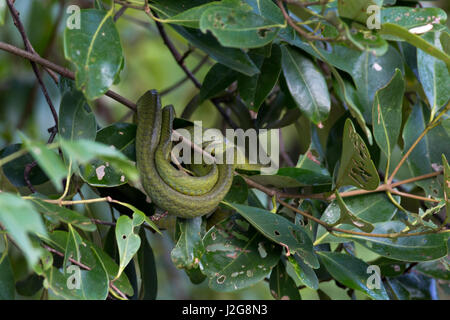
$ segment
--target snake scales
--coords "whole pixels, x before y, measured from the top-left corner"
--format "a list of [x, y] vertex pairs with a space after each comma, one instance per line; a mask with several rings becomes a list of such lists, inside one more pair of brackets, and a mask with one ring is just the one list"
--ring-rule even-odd
[[185, 218], [192, 218], [205, 215], [212, 212], [219, 204], [228, 192], [231, 186], [234, 174], [234, 165], [228, 164], [212, 164], [210, 169], [204, 176], [189, 176], [172, 166], [170, 162], [172, 124], [174, 117], [174, 106], [167, 106], [161, 109], [161, 102], [157, 91], [151, 90], [144, 94], [137, 103], [137, 122], [136, 151], [137, 167], [140, 173], [143, 187], [147, 194], [158, 207], [167, 211], [169, 215]]

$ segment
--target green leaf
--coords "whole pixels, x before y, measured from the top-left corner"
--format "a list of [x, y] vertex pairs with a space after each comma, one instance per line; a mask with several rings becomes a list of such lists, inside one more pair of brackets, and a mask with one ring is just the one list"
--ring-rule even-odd
[[197, 268], [201, 257], [205, 251], [202, 239], [202, 218], [200, 217], [190, 219], [185, 219], [177, 218], [177, 223], [180, 235], [174, 249], [172, 250], [171, 255], [172, 260], [175, 266], [180, 269], [190, 269]]
[[243, 1], [253, 8], [253, 12], [264, 17], [265, 18], [274, 22], [280, 25], [284, 25], [285, 23], [284, 17], [280, 9], [275, 3], [270, 0], [245, 0]]
[[63, 95], [59, 112], [59, 133], [64, 139], [71, 140], [77, 140], [81, 139], [94, 140], [96, 136], [97, 124], [95, 118], [95, 116], [82, 93], [78, 91], [68, 91]]
[[[433, 163], [441, 163], [442, 155], [450, 156], [450, 141], [449, 136], [442, 126], [437, 126], [428, 132], [419, 142], [412, 151], [408, 157], [407, 162], [411, 176], [418, 176], [433, 172]], [[421, 101], [418, 101], [413, 107], [403, 130], [404, 152], [407, 152], [423, 131], [428, 124], [428, 111]], [[442, 189], [437, 179], [428, 179], [415, 182], [415, 184], [422, 188], [428, 196], [435, 198], [442, 198]]]
[[142, 281], [140, 296], [141, 300], [155, 300], [157, 296], [157, 291], [158, 287], [157, 276], [156, 264], [154, 256], [153, 251], [146, 237], [144, 228], [141, 228], [140, 235], [142, 244], [138, 252], [138, 257], [141, 275]]
[[[122, 181], [126, 177], [135, 182], [139, 176], [137, 169], [124, 155], [113, 146], [108, 146], [104, 144], [88, 140], [68, 141], [60, 139], [60, 145], [64, 152], [70, 156], [73, 160], [77, 161], [81, 164], [87, 164], [91, 161], [97, 159], [108, 163], [118, 170], [121, 170], [124, 174]], [[106, 165], [105, 163], [104, 167], [100, 166], [95, 169], [95, 173], [99, 179], [103, 175]], [[90, 170], [92, 169], [89, 165], [84, 168], [83, 176], [94, 174]]]
[[450, 64], [450, 56], [435, 46], [431, 44], [421, 37], [417, 35], [410, 32], [406, 29], [400, 26], [390, 23], [384, 23], [380, 32], [382, 34], [393, 35], [402, 39], [406, 41], [419, 49], [423, 50], [426, 53], [438, 59], [443, 61], [448, 67]]
[[407, 289], [395, 278], [386, 278], [385, 284], [386, 288], [386, 290], [393, 301], [394, 300], [410, 300], [410, 295]]
[[366, 51], [361, 54], [355, 63], [350, 73], [351, 74], [357, 89], [357, 97], [361, 111], [367, 123], [371, 124], [372, 118], [372, 111], [375, 95], [378, 90], [386, 86], [391, 81], [398, 68], [403, 74], [404, 70], [404, 64], [402, 58], [396, 49], [391, 46], [390, 45], [388, 51], [382, 56], [378, 57], [373, 55], [370, 51]]
[[119, 35], [114, 23], [112, 15], [113, 11], [106, 12], [102, 10], [92, 9], [85, 9], [80, 12], [81, 29], [70, 29], [66, 28], [64, 35], [64, 51], [66, 59], [70, 60], [76, 67], [76, 87], [83, 92], [88, 100], [93, 100], [104, 94], [114, 82], [120, 71], [123, 62], [122, 49]]
[[34, 266], [37, 262], [42, 254], [42, 249], [34, 247], [31, 242], [29, 234], [33, 234], [46, 235], [46, 230], [40, 216], [31, 203], [13, 194], [2, 192], [0, 195], [0, 222], [14, 241], [23, 252], [30, 267]]
[[68, 272], [67, 271], [67, 267], [71, 264], [72, 264], [71, 259], [79, 263], [81, 263], [80, 245], [84, 245], [83, 240], [77, 231], [69, 224], [68, 227], [68, 234], [67, 241], [65, 249], [65, 253], [64, 257], [63, 268], [64, 273]]
[[407, 7], [396, 6], [392, 7], [382, 8], [381, 13], [381, 24], [390, 23], [398, 25], [408, 29], [429, 24], [434, 24], [444, 22], [447, 20], [447, 15], [443, 9], [437, 8], [415, 8]]
[[272, 271], [269, 282], [270, 290], [273, 297], [278, 300], [301, 300], [300, 292], [292, 278], [288, 274], [282, 261], [280, 260], [276, 267]]
[[[377, 238], [353, 235], [349, 238], [361, 244], [370, 250], [382, 256], [396, 260], [413, 262], [426, 261], [438, 259], [447, 255], [447, 240], [450, 235], [443, 233], [433, 233], [417, 236], [401, 237], [393, 239], [387, 238]], [[382, 234], [395, 233], [400, 232], [405, 229], [405, 225], [398, 221], [390, 221], [388, 222], [376, 223], [373, 232]]]
[[22, 296], [29, 297], [34, 296], [37, 292], [43, 288], [43, 278], [39, 276], [35, 273], [33, 273], [23, 279], [16, 282], [16, 290], [18, 294]]
[[219, 7], [238, 8], [242, 7], [244, 10], [249, 8], [245, 4], [237, 0], [224, 0], [219, 2], [209, 2], [205, 4], [193, 7], [183, 11], [164, 20], [165, 23], [168, 23], [180, 25], [192, 28], [200, 28], [200, 20], [205, 11], [213, 7]]
[[235, 175], [233, 179], [233, 183], [224, 200], [228, 202], [240, 203], [244, 203], [247, 201], [248, 197], [248, 186], [244, 179], [240, 176], [239, 175]]
[[[397, 211], [397, 208], [384, 193], [376, 193], [345, 198], [345, 206], [351, 211], [353, 215], [370, 223], [384, 222], [391, 220]], [[341, 210], [337, 201], [335, 200], [328, 205], [321, 218], [321, 220], [329, 224], [335, 224], [339, 219]], [[314, 243], [315, 245], [330, 242], [347, 242], [346, 238], [341, 238], [330, 235], [323, 226], [319, 226], [317, 232], [316, 240]], [[351, 225], [343, 225], [337, 224], [336, 227], [348, 230], [354, 230], [355, 228]], [[399, 201], [399, 196], [395, 198]]]
[[166, 18], [170, 17], [185, 11], [202, 5], [211, 1], [207, 0], [152, 0], [149, 4], [151, 8], [156, 10], [159, 14]]
[[200, 19], [200, 30], [205, 33], [209, 30], [218, 40], [224, 47], [245, 48], [254, 48], [263, 46], [274, 40], [278, 32], [278, 24], [252, 12], [241, 5], [232, 8], [220, 6], [212, 6], [204, 11]]
[[[26, 166], [34, 161], [33, 157], [28, 153], [20, 157], [3, 165], [3, 173], [14, 186], [19, 187], [28, 186], [24, 179], [24, 171]], [[48, 179], [48, 178], [38, 165], [31, 170], [29, 175], [29, 179], [32, 185], [39, 185], [45, 183]], [[22, 144], [13, 144], [6, 147], [0, 151], [0, 158], [3, 158], [22, 149]]]
[[[431, 111], [431, 117], [434, 118], [434, 115], [439, 112], [439, 110], [447, 104], [450, 98], [450, 91], [447, 86], [450, 82], [450, 74], [444, 62], [434, 57], [419, 49], [417, 52], [417, 59], [419, 78], [428, 100]], [[439, 38], [440, 33], [436, 32], [431, 32], [424, 35], [423, 38], [424, 39], [439, 49], [442, 49]]]
[[339, 219], [332, 225], [334, 226], [340, 224], [345, 224], [352, 225], [357, 228], [365, 232], [370, 232], [374, 229], [373, 225], [369, 222], [357, 216], [349, 209], [344, 201], [337, 190], [336, 192], [335, 190], [336, 200], [340, 209], [340, 214]]
[[[15, 300], [15, 281], [13, 272], [9, 257], [7, 254], [6, 257], [0, 263], [0, 300]], [[0, 257], [2, 257], [3, 253], [0, 253]], [[1, 10], [1, 4], [0, 7]]]
[[381, 274], [385, 277], [394, 277], [400, 275], [404, 273], [407, 267], [408, 263], [395, 260], [384, 257], [380, 257], [375, 260], [368, 263], [371, 265], [379, 265]]
[[435, 296], [436, 284], [435, 280], [431, 278], [418, 273], [408, 273], [401, 276], [395, 278], [398, 282], [407, 292], [410, 300], [432, 300]]
[[199, 30], [185, 28], [178, 26], [173, 26], [174, 29], [191, 44], [203, 51], [216, 61], [234, 70], [250, 76], [256, 75], [259, 71], [247, 54], [240, 49], [223, 47], [220, 45], [213, 35], [209, 34], [204, 34]]
[[[96, 142], [111, 146], [112, 146], [126, 156], [130, 160], [135, 161], [136, 157], [135, 150], [136, 124], [120, 123], [116, 123], [104, 128], [97, 132]], [[122, 170], [118, 170], [110, 166], [108, 161], [105, 161], [96, 159], [83, 166], [81, 173], [83, 180], [93, 186], [104, 187], [113, 187], [125, 184], [128, 182]]]
[[441, 259], [433, 261], [422, 262], [415, 266], [414, 269], [426, 275], [431, 277], [448, 281], [450, 280], [450, 259], [448, 255]]
[[282, 65], [283, 71], [289, 90], [296, 102], [298, 106], [308, 117], [311, 121], [317, 124], [327, 119], [330, 109], [331, 104], [328, 90], [326, 82], [316, 65], [308, 58], [297, 51], [286, 46], [282, 46]]
[[[89, 266], [90, 270], [85, 270], [78, 266], [75, 266], [71, 271], [69, 268], [67, 273], [54, 267], [44, 270], [41, 275], [45, 277], [44, 286], [53, 294], [65, 300], [105, 300], [108, 295], [109, 285], [108, 275], [98, 253], [94, 247], [86, 248], [92, 252], [92, 256], [95, 260], [95, 263]], [[74, 288], [69, 287], [69, 283], [75, 286]]]
[[377, 170], [371, 159], [370, 154], [363, 140], [356, 132], [351, 120], [347, 119], [345, 124], [343, 136], [343, 146], [336, 186], [337, 189], [342, 186], [351, 185], [367, 190], [373, 190], [377, 188], [380, 182]]
[[91, 232], [97, 230], [96, 225], [87, 217], [75, 211], [68, 209], [64, 207], [49, 203], [37, 198], [31, 199], [36, 210], [40, 212], [49, 217], [53, 218], [54, 217], [63, 223], [72, 225], [85, 231]]
[[282, 216], [275, 214], [263, 209], [232, 203], [226, 203], [227, 205], [236, 210], [240, 214], [267, 238], [283, 246], [287, 251], [287, 255], [293, 254], [297, 253], [304, 262], [313, 268], [318, 268], [319, 264], [316, 256], [314, 252], [311, 240], [305, 231], [298, 225], [294, 224]]
[[248, 107], [253, 110], [258, 110], [261, 105], [274, 87], [279, 77], [281, 70], [281, 51], [279, 46], [276, 45], [272, 46], [271, 55], [268, 57], [257, 56], [256, 54], [251, 55], [252, 59], [262, 72], [252, 77], [249, 77], [241, 74], [238, 79], [238, 86], [240, 95]]
[[350, 288], [361, 291], [370, 297], [377, 300], [390, 300], [380, 278], [380, 288], [368, 288], [368, 281], [371, 274], [368, 270], [369, 265], [363, 261], [353, 256], [346, 254], [331, 252], [319, 251], [318, 254], [322, 263], [330, 274], [338, 281]]
[[121, 215], [117, 221], [116, 226], [116, 239], [120, 257], [119, 269], [118, 273], [116, 277], [118, 278], [136, 253], [137, 253], [141, 244], [141, 240], [139, 236], [134, 232], [134, 228], [140, 224], [135, 224], [135, 221], [131, 219], [127, 216]]
[[[122, 292], [129, 296], [133, 296], [133, 289], [127, 277], [124, 273], [117, 279], [116, 279], [119, 269], [119, 267], [113, 259], [100, 248], [89, 241], [85, 239], [82, 239], [86, 246], [83, 245], [79, 247], [83, 264], [89, 267], [93, 267], [98, 263], [98, 259], [94, 254], [96, 253], [104, 266], [110, 281], [114, 280], [114, 285]], [[55, 231], [46, 236], [40, 236], [41, 239], [50, 246], [64, 253], [66, 248], [68, 236], [68, 232], [62, 231]]]
[[30, 153], [37, 162], [42, 169], [50, 179], [57, 190], [60, 191], [62, 190], [62, 179], [67, 176], [67, 170], [62, 161], [54, 151], [49, 149], [46, 145], [40, 142], [31, 140], [23, 134], [20, 134], [24, 144], [24, 146]]
[[219, 63], [217, 63], [210, 69], [206, 75], [199, 93], [198, 104], [206, 100], [215, 96], [223, 91], [234, 82], [237, 78], [238, 73], [234, 70], [230, 68]]
[[313, 269], [307, 265], [300, 259], [299, 259], [295, 256], [287, 256], [288, 260], [295, 272], [298, 277], [302, 282], [304, 284], [308, 287], [316, 291], [319, 287], [319, 282], [317, 277]]
[[331, 177], [327, 175], [321, 170], [314, 170], [299, 168], [285, 167], [287, 168], [280, 168], [275, 175], [254, 175], [249, 178], [256, 182], [264, 185], [268, 185], [281, 188], [287, 188], [308, 186], [321, 185], [327, 185], [331, 184]]
[[371, 5], [376, 5], [379, 7], [381, 7], [383, 3], [383, 0], [338, 0], [338, 8], [339, 16], [344, 18], [348, 18], [365, 24], [369, 16], [367, 12], [367, 8]]
[[[372, 116], [373, 132], [375, 140], [383, 153], [384, 153], [390, 162], [392, 151], [396, 145], [400, 133], [400, 129], [402, 122], [402, 113], [403, 97], [405, 89], [405, 85], [401, 71], [397, 68], [395, 74], [389, 83], [384, 87], [376, 92], [372, 112]], [[384, 174], [388, 175], [389, 171]]]
[[221, 223], [216, 225], [207, 232], [203, 239], [205, 249], [205, 253], [201, 259], [202, 271], [209, 279], [209, 287], [217, 291], [226, 292], [233, 291], [251, 286], [268, 276], [272, 268], [276, 265], [279, 260], [281, 251], [279, 247], [269, 241], [253, 228], [243, 219], [235, 216]]

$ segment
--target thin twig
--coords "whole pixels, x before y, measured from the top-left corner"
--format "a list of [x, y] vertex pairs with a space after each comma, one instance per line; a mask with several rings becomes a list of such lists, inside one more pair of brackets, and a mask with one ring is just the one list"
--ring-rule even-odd
[[[26, 50], [32, 54], [36, 54], [36, 53], [26, 34], [24, 27], [19, 16], [19, 12], [15, 8], [12, 0], [7, 0], [7, 4], [13, 18], [14, 23], [18, 30], [21, 35]], [[51, 100], [47, 89], [43, 81], [38, 67], [36, 63], [32, 61], [30, 61], [31, 66], [40, 85], [45, 98], [48, 104], [55, 122], [56, 126], [58, 125], [58, 116], [55, 108]]]
[[[0, 42], [0, 49], [11, 53], [31, 61], [35, 62], [52, 70], [58, 73], [64, 77], [75, 81], [75, 74], [71, 71], [48, 60], [41, 57], [37, 54], [34, 54], [26, 51], [4, 42]], [[120, 95], [113, 91], [109, 90], [104, 94], [106, 95], [127, 107], [133, 110], [136, 110], [136, 104], [124, 97]]]

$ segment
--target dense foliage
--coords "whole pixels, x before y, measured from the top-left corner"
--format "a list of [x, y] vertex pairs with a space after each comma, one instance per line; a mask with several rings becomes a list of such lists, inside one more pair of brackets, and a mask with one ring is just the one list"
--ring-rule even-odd
[[[0, 299], [155, 299], [180, 279], [170, 267], [156, 267], [168, 252], [174, 266], [186, 273], [192, 284], [218, 292], [234, 292], [257, 285], [277, 299], [323, 298], [348, 297], [355, 299], [447, 299], [450, 294], [450, 268], [448, 256], [450, 209], [450, 39], [446, 10], [415, 1], [377, 0], [221, 0], [105, 0], [61, 1], [0, 0]], [[136, 165], [136, 103], [138, 97], [151, 88], [160, 91], [164, 105], [174, 103], [180, 117], [174, 120], [175, 130], [188, 126], [195, 120], [204, 120], [205, 127], [279, 130], [280, 168], [270, 176], [254, 170], [237, 169], [230, 191], [216, 210], [206, 216], [189, 219], [175, 218], [154, 205], [143, 191]], [[154, 73], [147, 70], [151, 59]]]

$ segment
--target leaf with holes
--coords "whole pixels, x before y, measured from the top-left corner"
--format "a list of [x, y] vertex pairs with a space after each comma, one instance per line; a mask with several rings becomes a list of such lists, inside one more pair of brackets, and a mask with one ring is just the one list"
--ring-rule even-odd
[[197, 268], [200, 261], [200, 259], [204, 252], [204, 247], [202, 239], [202, 218], [200, 217], [190, 219], [185, 219], [177, 218], [177, 226], [179, 230], [179, 238], [174, 249], [172, 250], [171, 255], [172, 260], [176, 267], [180, 269], [184, 268], [189, 269]]
[[318, 251], [318, 254], [322, 263], [330, 274], [338, 281], [350, 288], [361, 291], [370, 297], [377, 300], [390, 300], [380, 278], [378, 279], [380, 286], [379, 288], [375, 287], [369, 287], [369, 279], [370, 273], [367, 272], [369, 265], [363, 261], [351, 255], [333, 252]]
[[82, 91], [88, 100], [93, 100], [104, 94], [114, 82], [118, 75], [122, 67], [123, 61], [122, 48], [119, 35], [112, 17], [113, 11], [106, 11], [95, 9], [86, 9], [80, 11], [80, 19], [81, 25], [79, 29], [75, 28], [72, 29], [66, 28], [64, 35], [64, 52], [66, 59], [70, 60], [76, 67], [76, 85], [78, 89]]
[[[135, 150], [136, 124], [120, 123], [116, 123], [98, 131], [97, 133], [96, 142], [108, 145], [119, 151], [132, 161], [136, 160]], [[81, 168], [81, 175], [84, 181], [93, 186], [104, 187], [113, 187], [122, 185], [127, 183], [128, 181], [123, 171], [113, 167], [106, 161], [95, 159]]]
[[269, 241], [243, 219], [237, 216], [233, 216], [211, 228], [202, 239], [205, 247], [205, 252], [201, 259], [202, 272], [209, 278], [209, 287], [217, 291], [229, 292], [251, 286], [262, 280], [269, 275], [272, 268], [276, 265], [280, 258], [281, 251], [280, 247]]
[[84, 139], [76, 141], [68, 141], [60, 138], [60, 145], [64, 152], [75, 161], [76, 161], [80, 164], [87, 164], [93, 160], [100, 160], [105, 162], [105, 165], [101, 165], [95, 169], [95, 173], [90, 172], [90, 166], [86, 166], [83, 173], [83, 176], [94, 174], [99, 177], [103, 176], [104, 172], [106, 169], [106, 162], [124, 173], [122, 180], [127, 178], [133, 181], [137, 181], [139, 177], [136, 167], [118, 150], [113, 146], [109, 146], [102, 143], [86, 140]]
[[447, 20], [447, 15], [445, 11], [439, 8], [423, 8], [401, 7], [387, 7], [381, 9], [381, 23], [391, 23], [399, 25], [405, 28], [409, 29], [429, 24], [433, 25], [434, 24], [444, 22]]
[[282, 261], [280, 260], [276, 267], [272, 271], [269, 281], [270, 290], [273, 297], [278, 300], [301, 300], [300, 292], [292, 278], [288, 274], [284, 265]]
[[205, 33], [209, 30], [218, 40], [223, 47], [248, 48], [255, 48], [263, 46], [274, 40], [279, 30], [279, 24], [276, 23], [252, 12], [250, 7], [241, 6], [232, 8], [220, 6], [212, 6], [203, 13], [200, 19], [200, 30]]
[[[402, 113], [403, 97], [405, 89], [404, 79], [400, 70], [396, 69], [395, 75], [387, 85], [376, 92], [372, 112], [372, 119], [374, 138], [381, 150], [386, 156], [390, 163], [391, 154], [393, 149], [397, 143], [402, 121]], [[387, 176], [390, 173], [386, 172]]]
[[343, 135], [343, 146], [336, 186], [337, 189], [342, 186], [351, 185], [367, 190], [373, 190], [377, 188], [380, 182], [377, 170], [371, 159], [370, 154], [363, 140], [356, 132], [353, 124], [351, 120], [347, 118], [345, 125]]
[[319, 264], [316, 256], [314, 252], [311, 240], [305, 231], [298, 225], [294, 224], [282, 216], [275, 214], [263, 209], [232, 203], [226, 203], [227, 205], [236, 210], [240, 214], [258, 230], [265, 236], [271, 240], [283, 246], [287, 251], [287, 255], [293, 254], [297, 253], [305, 263], [314, 268], [318, 268]]
[[119, 270], [116, 277], [117, 278], [119, 277], [133, 257], [138, 251], [141, 244], [141, 240], [139, 236], [134, 232], [135, 227], [139, 226], [144, 220], [135, 221], [134, 216], [132, 221], [128, 216], [121, 215], [117, 221], [115, 231], [117, 244], [119, 252], [120, 257]]

